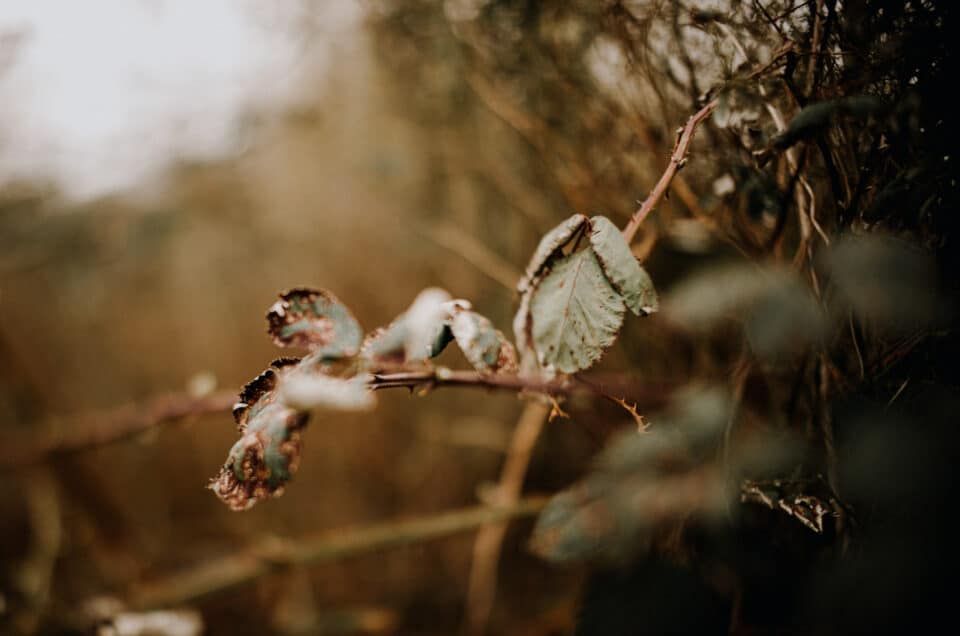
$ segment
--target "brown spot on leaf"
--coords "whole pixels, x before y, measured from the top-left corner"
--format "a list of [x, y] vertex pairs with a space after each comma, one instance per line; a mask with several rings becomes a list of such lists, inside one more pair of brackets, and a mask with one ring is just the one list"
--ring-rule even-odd
[[359, 324], [343, 303], [329, 291], [320, 289], [297, 288], [283, 293], [267, 313], [268, 331], [277, 347], [301, 347], [330, 358], [336, 358], [353, 356], [359, 351], [362, 334]]

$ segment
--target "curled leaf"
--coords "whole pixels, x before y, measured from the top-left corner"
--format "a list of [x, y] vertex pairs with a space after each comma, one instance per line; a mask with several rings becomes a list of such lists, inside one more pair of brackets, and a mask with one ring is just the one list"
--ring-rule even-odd
[[517, 371], [517, 355], [513, 346], [492, 324], [486, 317], [469, 310], [458, 310], [454, 314], [450, 327], [457, 344], [473, 367], [479, 372], [512, 373]]
[[253, 506], [257, 501], [282, 494], [283, 486], [297, 470], [301, 447], [300, 431], [307, 423], [308, 415], [291, 408], [279, 398], [278, 387], [282, 380], [294, 367], [296, 360], [281, 359], [247, 385], [241, 394], [241, 401], [234, 407], [234, 414], [241, 432], [241, 437], [231, 449], [226, 462], [218, 475], [211, 481], [209, 488], [233, 510], [246, 510]]
[[840, 505], [832, 495], [828, 493], [825, 485], [816, 481], [798, 482], [775, 479], [771, 480], [744, 480], [741, 485], [740, 502], [761, 505], [773, 510], [782, 512], [817, 534], [823, 534], [825, 529], [825, 519], [840, 516]]
[[427, 288], [420, 293], [405, 314], [406, 337], [405, 342], [405, 359], [410, 360], [420, 360], [434, 357], [442, 352], [451, 339], [448, 324], [453, 306], [458, 302], [468, 309], [470, 304], [465, 301], [454, 301], [448, 292], [439, 288]]
[[650, 277], [631, 252], [629, 245], [620, 230], [608, 219], [602, 216], [595, 216], [591, 218], [592, 231], [590, 235], [590, 242], [605, 273], [611, 284], [622, 297], [625, 305], [636, 315], [643, 316], [657, 311], [659, 305], [657, 295]]
[[267, 369], [244, 386], [239, 396], [239, 401], [233, 406], [232, 413], [239, 430], [242, 434], [246, 430], [248, 420], [274, 401], [275, 397], [274, 390], [277, 386], [280, 374], [284, 373], [300, 363], [300, 358], [280, 358], [273, 361]]
[[544, 235], [530, 260], [524, 275], [519, 282], [517, 288], [520, 293], [524, 293], [533, 285], [535, 280], [541, 272], [562, 247], [568, 243], [579, 230], [589, 223], [589, 219], [583, 214], [574, 214]]
[[526, 293], [521, 296], [518, 310], [514, 317], [512, 326], [519, 360], [520, 372], [526, 374], [534, 374], [539, 368], [537, 361], [535, 349], [531, 334], [530, 293]]
[[454, 308], [469, 308], [469, 303], [462, 300], [452, 300], [450, 294], [440, 288], [428, 288], [421, 292], [408, 310], [399, 316], [389, 326], [379, 328], [369, 334], [362, 344], [361, 355], [368, 360], [401, 362], [426, 359], [438, 356], [453, 339], [449, 324]]
[[841, 100], [826, 100], [811, 104], [802, 109], [791, 121], [786, 130], [774, 140], [774, 146], [779, 149], [788, 148], [802, 140], [811, 137], [825, 129], [831, 122], [834, 116], [840, 109], [842, 104]]
[[268, 332], [273, 338], [274, 343], [282, 347], [303, 347], [318, 355], [328, 358], [350, 357], [358, 353], [363, 335], [361, 327], [347, 307], [328, 291], [303, 288], [297, 288], [280, 295], [280, 299], [270, 309], [267, 314]]
[[574, 373], [592, 366], [615, 341], [623, 322], [625, 307], [622, 297], [613, 287], [605, 275], [593, 249], [584, 249], [555, 261], [531, 293], [529, 322], [539, 365], [544, 369], [566, 373]]

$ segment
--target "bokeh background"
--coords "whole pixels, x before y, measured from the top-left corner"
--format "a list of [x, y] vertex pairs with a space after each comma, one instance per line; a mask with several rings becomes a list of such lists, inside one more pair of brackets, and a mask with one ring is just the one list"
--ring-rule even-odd
[[[328, 415], [310, 421], [300, 470], [284, 495], [243, 513], [230, 512], [205, 488], [237, 436], [227, 412], [194, 417], [120, 441], [75, 452], [40, 455], [117, 407], [172, 393], [206, 396], [236, 391], [279, 354], [266, 336], [264, 314], [280, 290], [308, 284], [334, 290], [367, 329], [390, 322], [425, 287], [438, 286], [466, 299], [508, 333], [517, 298], [512, 285], [543, 232], [574, 212], [603, 213], [622, 226], [659, 177], [681, 126], [705, 90], [771, 58], [784, 38], [747, 2], [539, 2], [464, 0], [226, 2], [4, 0], [0, 5], [0, 426], [6, 466], [0, 476], [0, 626], [13, 634], [84, 630], [91, 599], [122, 604], [130, 588], [275, 536], [285, 538], [475, 504], [484, 483], [495, 482], [523, 402], [511, 394], [449, 388], [421, 397], [385, 392], [375, 413]], [[455, 633], [462, 625], [474, 535], [467, 534], [345, 561], [278, 573], [193, 603], [208, 633]], [[778, 222], [763, 189], [791, 182], [786, 169], [754, 169], [750, 153], [776, 132], [775, 117], [755, 104], [730, 99], [723, 122], [706, 124], [679, 179], [633, 246], [661, 290], [721, 259], [790, 260], [794, 253], [760, 249]], [[526, 551], [530, 521], [512, 524], [504, 549], [489, 633], [571, 633], [588, 568], [549, 565]], [[632, 320], [599, 369], [673, 384], [728, 377], [741, 349], [731, 337], [681, 337], [666, 320]], [[535, 449], [524, 490], [550, 494], [578, 480], [612, 432], [636, 426], [628, 413], [604, 400], [571, 403], [571, 417], [550, 422]], [[900, 70], [893, 50], [876, 76], [823, 70], [821, 98], [882, 89], [896, 102], [918, 81], [921, 94], [943, 69]], [[765, 3], [785, 31], [809, 37], [810, 3]], [[893, 214], [888, 226], [935, 250], [944, 226]], [[764, 409], [792, 400], [790, 387], [816, 383], [805, 367], [796, 382], [778, 366]], [[845, 35], [866, 48], [883, 24], [865, 3], [846, 3], [878, 23], [842, 21]], [[811, 158], [810, 177], [829, 231], [834, 225], [825, 169]], [[837, 163], [857, 166], [856, 122], [841, 130]], [[836, 365], [856, 376], [858, 335], [843, 334]], [[792, 246], [804, 232], [792, 212], [781, 231]], [[928, 190], [943, 182], [943, 166], [918, 178]], [[883, 377], [884, 401], [901, 385], [903, 375]], [[461, 354], [450, 350], [439, 363], [465, 368]], [[777, 107], [791, 114], [798, 106], [777, 92]], [[937, 121], [937, 106], [917, 121]]]

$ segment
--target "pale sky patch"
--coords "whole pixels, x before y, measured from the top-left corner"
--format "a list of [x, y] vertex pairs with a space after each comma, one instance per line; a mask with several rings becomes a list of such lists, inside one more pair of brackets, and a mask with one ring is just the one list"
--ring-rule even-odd
[[[0, 5], [0, 184], [13, 179], [52, 180], [71, 197], [86, 198], [132, 188], [160, 176], [173, 159], [211, 160], [240, 151], [246, 142], [239, 133], [245, 114], [280, 109], [294, 102], [307, 59], [315, 71], [319, 50], [332, 38], [345, 35], [359, 23], [359, 9], [352, 0], [308, 3], [301, 0], [271, 3], [243, 0], [88, 0], [77, 2], [56, 0], [1, 0]], [[13, 51], [3, 51], [3, 41], [17, 43]]]

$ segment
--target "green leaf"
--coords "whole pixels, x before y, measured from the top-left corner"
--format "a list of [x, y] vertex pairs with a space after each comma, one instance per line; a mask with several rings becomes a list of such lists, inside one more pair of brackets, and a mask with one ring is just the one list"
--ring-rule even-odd
[[[670, 525], [693, 519], [700, 523], [718, 520], [727, 511], [726, 472], [730, 467], [717, 459], [716, 450], [730, 413], [728, 395], [717, 389], [692, 389], [677, 395], [670, 409], [654, 418], [656, 425], [652, 432], [640, 433], [630, 431], [617, 436], [598, 457], [594, 468], [583, 480], [553, 497], [539, 516], [531, 539], [531, 548], [542, 557], [553, 562], [592, 561], [627, 563], [649, 548], [654, 536]], [[742, 466], [743, 457], [738, 454], [731, 457], [734, 466]]]
[[786, 130], [774, 140], [774, 146], [780, 149], [785, 149], [804, 139], [811, 137], [826, 128], [831, 122], [833, 117], [839, 110], [842, 104], [841, 100], [829, 100], [811, 104], [802, 109], [791, 121]]
[[549, 371], [572, 373], [586, 369], [600, 359], [605, 351], [616, 339], [624, 318], [625, 306], [621, 297], [608, 280], [593, 249], [584, 249], [556, 260], [531, 293], [529, 323], [539, 366]]
[[825, 335], [827, 327], [826, 316], [808, 287], [796, 273], [786, 268], [773, 267], [759, 268], [751, 264], [713, 265], [709, 270], [686, 279], [674, 287], [664, 301], [664, 316], [690, 330], [708, 331], [730, 319], [742, 320], [745, 334], [753, 352], [763, 358], [772, 358], [804, 351]]
[[459, 346], [468, 360], [475, 369], [480, 372], [511, 373], [517, 371], [517, 358], [515, 349], [499, 330], [495, 329], [491, 322], [485, 317], [475, 312], [466, 310], [455, 311], [451, 324], [451, 331]]
[[820, 101], [806, 106], [794, 116], [786, 130], [774, 139], [774, 147], [782, 150], [788, 148], [801, 141], [812, 137], [824, 131], [833, 121], [835, 117], [845, 115], [857, 118], [864, 118], [882, 111], [883, 103], [870, 95], [860, 95], [840, 99]]
[[519, 282], [517, 288], [520, 293], [524, 293], [534, 286], [537, 278], [547, 265], [556, 252], [569, 242], [576, 233], [584, 226], [589, 224], [589, 220], [585, 215], [575, 214], [567, 219], [544, 235], [534, 253], [523, 276]]
[[590, 236], [591, 244], [609, 281], [622, 297], [625, 304], [635, 315], [641, 316], [656, 312], [659, 306], [657, 295], [650, 277], [631, 252], [629, 245], [620, 230], [608, 219], [602, 216], [595, 216], [591, 219], [592, 229]]
[[282, 359], [275, 362], [262, 374], [246, 385], [233, 411], [242, 436], [231, 449], [225, 464], [208, 487], [233, 510], [247, 510], [261, 500], [282, 494], [283, 487], [296, 471], [301, 449], [300, 431], [307, 423], [308, 415], [292, 408], [279, 399], [278, 386], [296, 367], [298, 360]]
[[363, 335], [360, 325], [346, 306], [329, 291], [299, 288], [280, 295], [280, 300], [271, 307], [267, 315], [268, 332], [273, 338], [274, 343], [282, 347], [302, 347], [325, 358], [341, 358], [358, 354]]
[[567, 563], [581, 561], [600, 561], [613, 560], [605, 552], [611, 549], [611, 515], [603, 506], [603, 488], [593, 482], [583, 482], [552, 497], [537, 519], [530, 541], [530, 550], [545, 560], [557, 563]]
[[868, 234], [859, 236], [845, 236], [831, 246], [822, 260], [837, 290], [836, 299], [848, 305], [855, 315], [886, 333], [910, 333], [919, 328], [929, 328], [945, 323], [944, 298], [939, 289], [937, 269], [933, 258], [917, 246], [900, 239], [880, 234]]

